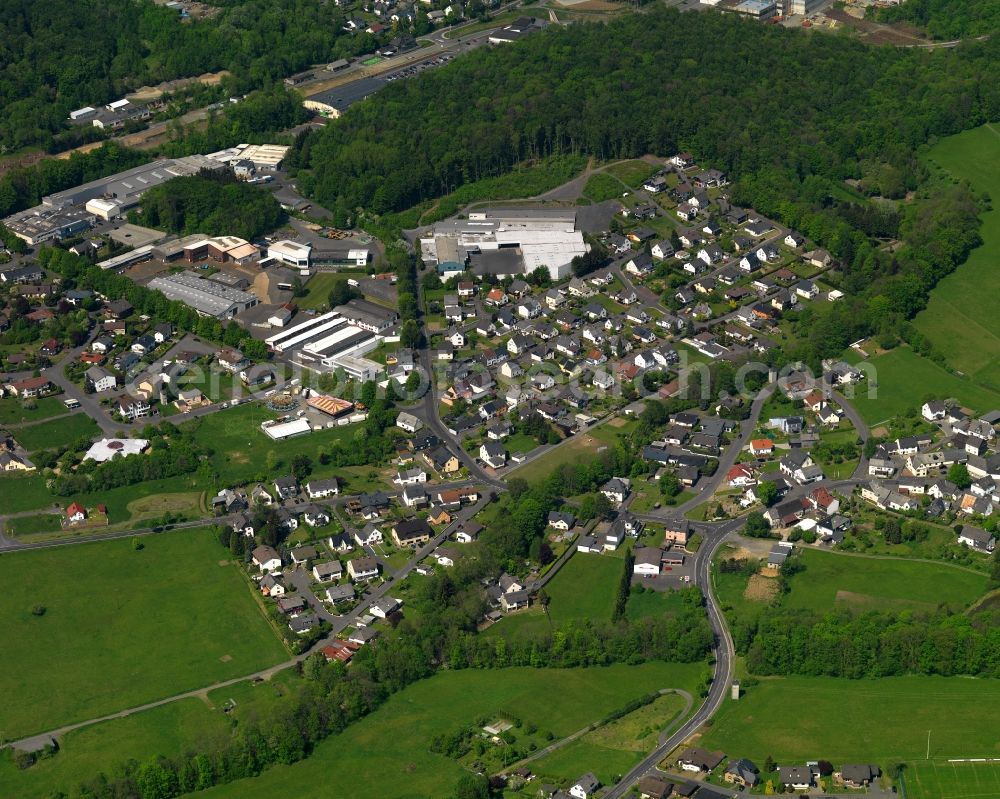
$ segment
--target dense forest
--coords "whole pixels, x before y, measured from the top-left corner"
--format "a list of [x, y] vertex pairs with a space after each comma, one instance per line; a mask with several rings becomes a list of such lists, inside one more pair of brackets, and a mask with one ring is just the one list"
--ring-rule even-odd
[[[297, 96], [279, 85], [251, 93], [237, 104], [228, 104], [222, 111], [211, 116], [206, 123], [185, 128], [178, 123], [171, 123], [168, 132], [171, 140], [163, 146], [164, 155], [175, 156], [211, 152], [242, 142], [262, 143], [275, 140], [275, 133], [289, 128], [303, 121], [307, 116]], [[6, 171], [0, 178], [0, 218], [38, 204], [43, 196], [146, 163], [157, 157], [155, 152], [128, 149], [112, 141], [86, 153], [75, 152], [68, 158], [46, 158], [31, 166], [16, 167]]]
[[946, 40], [987, 35], [1000, 29], [1000, 5], [992, 0], [907, 0], [899, 4], [876, 9], [872, 7], [869, 12], [880, 22], [906, 22], [922, 27], [933, 39]]
[[[379, 39], [368, 34], [344, 34], [345, 10], [313, 0], [253, 0], [219, 3], [219, 13], [207, 19], [183, 23], [177, 10], [155, 5], [151, 0], [0, 0], [0, 106], [5, 110], [0, 122], [0, 154], [35, 145], [53, 151], [76, 142], [80, 133], [66, 130], [68, 112], [80, 107], [101, 105], [141, 86], [225, 69], [230, 71], [222, 86], [233, 95], [260, 88], [312, 65], [374, 51], [382, 41], [395, 35], [391, 28]], [[418, 22], [426, 23], [426, 16], [418, 13]]]
[[[904, 322], [925, 305], [929, 290], [979, 243], [976, 219], [982, 204], [963, 186], [928, 185], [929, 176], [918, 157], [919, 148], [932, 139], [1000, 117], [1000, 88], [992, 77], [1000, 54], [1000, 42], [991, 40], [933, 52], [870, 47], [846, 37], [796, 32], [716, 14], [683, 14], [664, 9], [603, 24], [551, 28], [513, 48], [476, 51], [442, 69], [391, 85], [371, 100], [349, 109], [339, 124], [299, 138], [292, 162], [305, 166], [298, 182], [324, 205], [344, 213], [361, 206], [377, 213], [397, 212], [462, 185], [509, 171], [516, 165], [555, 155], [583, 153], [606, 159], [691, 150], [703, 165], [717, 166], [736, 178], [732, 198], [802, 231], [845, 263], [838, 280], [854, 300], [807, 312], [810, 334], [788, 355], [811, 362], [840, 353], [847, 342], [871, 333], [904, 338], [913, 333]], [[893, 198], [916, 197], [899, 216], [838, 201], [839, 183], [856, 178], [867, 193]], [[871, 237], [897, 230], [908, 246], [889, 252]]]
[[149, 190], [141, 198], [141, 222], [152, 227], [180, 234], [202, 233], [210, 236], [233, 235], [252, 240], [275, 229], [285, 221], [286, 215], [272, 193], [255, 186], [240, 182], [228, 171], [224, 173], [210, 173], [176, 178]]

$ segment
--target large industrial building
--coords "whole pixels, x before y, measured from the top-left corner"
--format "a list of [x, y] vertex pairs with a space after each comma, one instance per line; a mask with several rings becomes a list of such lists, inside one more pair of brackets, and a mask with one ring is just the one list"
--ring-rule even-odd
[[452, 261], [470, 265], [481, 274], [491, 273], [498, 277], [517, 274], [528, 274], [540, 267], [545, 267], [554, 281], [571, 275], [571, 260], [589, 251], [582, 233], [576, 227], [576, 212], [572, 209], [506, 209], [498, 208], [470, 213], [467, 219], [452, 219], [436, 224], [431, 232], [420, 239], [422, 255], [425, 261], [439, 263]]
[[43, 197], [42, 208], [59, 209], [86, 204], [90, 200], [101, 198], [114, 201], [123, 211], [136, 206], [146, 191], [176, 177], [193, 175], [204, 169], [219, 169], [221, 165], [217, 162], [200, 155], [193, 155], [174, 159], [161, 159], [126, 171]]
[[252, 293], [227, 287], [216, 281], [205, 279], [192, 272], [182, 272], [177, 274], [156, 277], [148, 284], [149, 288], [161, 291], [168, 299], [181, 301], [204, 316], [211, 316], [221, 319], [233, 318], [239, 313], [258, 304], [258, 298]]
[[64, 238], [89, 229], [94, 221], [94, 216], [81, 209], [56, 210], [38, 207], [3, 220], [8, 229], [31, 246], [52, 240]]
[[362, 356], [378, 346], [382, 339], [381, 335], [354, 324], [341, 310], [351, 310], [346, 305], [336, 310], [307, 319], [266, 339], [266, 343], [276, 352], [306, 366], [316, 369], [324, 368], [331, 370], [342, 369], [351, 378], [363, 381], [374, 380], [384, 367]]
[[241, 161], [250, 161], [256, 171], [274, 171], [280, 167], [290, 147], [282, 145], [265, 144], [259, 145], [253, 144], [240, 144], [233, 147], [204, 156], [218, 163], [231, 166]]

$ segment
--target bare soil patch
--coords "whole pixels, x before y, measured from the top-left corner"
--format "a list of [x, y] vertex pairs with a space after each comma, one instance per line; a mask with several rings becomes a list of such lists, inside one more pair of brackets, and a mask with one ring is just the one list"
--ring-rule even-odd
[[744, 592], [744, 597], [752, 601], [765, 602], [770, 602], [777, 595], [778, 589], [778, 584], [776, 580], [762, 574], [755, 574], [750, 577], [748, 584]]

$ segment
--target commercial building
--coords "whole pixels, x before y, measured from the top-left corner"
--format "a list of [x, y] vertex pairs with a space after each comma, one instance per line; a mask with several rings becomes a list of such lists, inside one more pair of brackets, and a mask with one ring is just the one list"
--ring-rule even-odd
[[230, 148], [206, 155], [205, 157], [219, 164], [234, 166], [241, 161], [250, 161], [256, 171], [273, 171], [278, 169], [289, 151], [289, 146], [268, 144], [254, 145], [243, 143]]
[[57, 210], [38, 207], [4, 220], [5, 225], [17, 236], [26, 242], [30, 247], [47, 241], [61, 239], [89, 229], [94, 221], [94, 217], [86, 211], [78, 209]]
[[325, 246], [321, 248], [313, 247], [310, 256], [310, 266], [340, 266], [363, 267], [368, 265], [371, 259], [371, 252], [367, 249], [361, 248]]
[[345, 317], [350, 323], [364, 330], [374, 333], [383, 333], [392, 327], [398, 319], [398, 313], [392, 309], [361, 299], [352, 299], [347, 303], [334, 309], [338, 313]]
[[576, 212], [572, 209], [509, 209], [497, 208], [470, 213], [467, 219], [452, 219], [439, 223], [420, 240], [424, 260], [436, 263], [448, 261], [467, 262], [476, 260], [482, 273], [510, 275], [529, 273], [540, 267], [545, 267], [554, 281], [570, 276], [572, 258], [585, 254], [589, 249], [581, 232], [576, 227]]
[[207, 259], [220, 263], [228, 263], [243, 264], [251, 262], [257, 259], [260, 253], [256, 246], [239, 237], [231, 236], [222, 236], [210, 238], [201, 238], [183, 245], [183, 257], [190, 263], [200, 262]]
[[193, 155], [175, 159], [161, 159], [126, 171], [43, 197], [40, 208], [57, 210], [85, 204], [91, 200], [100, 198], [115, 201], [122, 211], [136, 206], [145, 191], [176, 177], [195, 175], [203, 169], [219, 169], [219, 163], [200, 155]]
[[264, 340], [271, 349], [311, 368], [343, 369], [348, 376], [363, 381], [374, 379], [383, 369], [382, 365], [361, 357], [379, 345], [383, 337], [354, 324], [337, 310], [304, 320]]
[[311, 250], [311, 245], [287, 240], [282, 240], [269, 244], [267, 256], [279, 262], [299, 269], [301, 273], [307, 275], [309, 271]]
[[731, 9], [735, 13], [740, 14], [761, 21], [766, 21], [777, 15], [777, 5], [775, 0], [743, 0]]
[[493, 32], [489, 37], [489, 43], [494, 45], [511, 43], [519, 40], [530, 33], [540, 30], [547, 25], [547, 21], [528, 16], [522, 16], [513, 21], [510, 25]]
[[216, 282], [203, 278], [192, 272], [183, 272], [179, 274], [155, 277], [149, 284], [149, 288], [159, 290], [170, 299], [183, 302], [203, 316], [211, 316], [222, 319], [231, 318], [257, 304], [259, 299], [251, 293], [226, 287]]

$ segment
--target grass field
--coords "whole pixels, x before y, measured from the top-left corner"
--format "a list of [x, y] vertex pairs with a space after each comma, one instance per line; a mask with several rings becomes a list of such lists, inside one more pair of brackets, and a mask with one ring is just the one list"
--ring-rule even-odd
[[292, 460], [299, 454], [309, 455], [317, 464], [320, 450], [336, 441], [349, 443], [360, 429], [357, 425], [337, 426], [279, 442], [271, 441], [260, 429], [260, 423], [278, 415], [254, 402], [201, 417], [184, 424], [185, 429], [194, 430], [201, 440], [209, 442], [214, 450], [213, 464], [225, 482], [236, 483], [248, 481], [264, 471], [267, 454], [272, 451], [278, 456], [283, 468], [288, 468]]
[[530, 481], [545, 477], [554, 469], [567, 463], [572, 463], [591, 456], [608, 447], [612, 447], [617, 443], [619, 436], [627, 434], [634, 426], [634, 422], [620, 416], [587, 431], [581, 432], [531, 461], [511, 471], [510, 475]]
[[1000, 726], [996, 723], [995, 709], [1000, 701], [1000, 680], [982, 680], [960, 677], [909, 676], [871, 680], [799, 677], [764, 679], [737, 701], [726, 700], [700, 744], [708, 749], [720, 749], [732, 757], [748, 757], [760, 764], [770, 755], [780, 764], [824, 757], [835, 764], [846, 762], [876, 762], [884, 767], [890, 762], [925, 758], [928, 733], [931, 729], [931, 758], [1000, 756]]
[[588, 178], [583, 191], [583, 196], [597, 203], [621, 197], [627, 190], [617, 178], [609, 174], [598, 172]]
[[55, 514], [40, 514], [36, 515], [17, 517], [5, 522], [5, 532], [20, 536], [60, 531], [62, 528], [61, 524], [62, 516]]
[[558, 784], [571, 781], [587, 771], [593, 771], [603, 784], [613, 784], [647, 753], [656, 747], [660, 731], [678, 720], [687, 703], [679, 694], [668, 694], [614, 722], [588, 733], [564, 747], [533, 762], [529, 767], [545, 781]]
[[[838, 608], [862, 612], [870, 610], [934, 610], [942, 603], [957, 613], [966, 608], [986, 592], [987, 576], [942, 563], [928, 563], [900, 558], [870, 558], [806, 548], [797, 555], [806, 568], [791, 578], [791, 591], [779, 600], [783, 607], [807, 609], [822, 612]], [[740, 574], [723, 574], [715, 571], [713, 580], [721, 605], [732, 608], [738, 615], [754, 615], [766, 611], [767, 601], [745, 596], [748, 578]]]
[[622, 559], [601, 555], [575, 553], [546, 587], [551, 600], [549, 611], [554, 623], [562, 623], [576, 619], [610, 620], [614, 605], [616, 588], [621, 578], [623, 563]]
[[917, 608], [934, 610], [939, 604], [946, 604], [955, 611], [962, 610], [986, 592], [987, 577], [943, 564], [929, 563], [899, 559], [876, 559], [846, 555], [813, 549], [805, 549], [799, 555], [806, 569], [792, 578], [792, 591], [784, 600], [784, 605], [822, 611], [837, 605], [863, 610]]
[[[927, 308], [916, 317], [915, 324], [932, 342], [934, 349], [944, 354], [950, 365], [984, 386], [1000, 392], [1000, 317], [996, 313], [996, 263], [1000, 255], [1000, 208], [995, 206], [981, 215], [981, 232], [983, 242], [956, 271], [942, 280], [933, 291]], [[990, 124], [940, 140], [929, 152], [927, 159], [958, 179], [969, 181], [975, 189], [996, 198], [1000, 195], [1000, 130]]]
[[100, 429], [90, 416], [80, 413], [24, 427], [16, 431], [15, 439], [29, 452], [74, 443], [84, 438], [95, 439], [100, 433]]
[[639, 187], [643, 182], [657, 171], [659, 167], [639, 159], [634, 159], [610, 165], [605, 171], [633, 188]]
[[661, 615], [678, 611], [682, 608], [682, 601], [678, 592], [671, 591], [667, 592], [661, 592], [650, 590], [646, 590], [641, 593], [631, 590], [626, 607], [626, 616], [631, 620], [635, 620], [648, 617]]
[[904, 799], [983, 799], [1000, 796], [1000, 763], [951, 763], [944, 761], [930, 761], [925, 760], [908, 763], [903, 776], [903, 790], [900, 792]]
[[34, 407], [29, 409], [24, 408], [20, 399], [11, 396], [0, 401], [0, 424], [8, 426], [37, 421], [66, 413], [67, 409], [62, 403], [61, 398], [53, 396], [34, 400]]
[[[128, 539], [0, 555], [0, 578], [8, 592], [0, 611], [0, 624], [5, 632], [5, 658], [9, 666], [0, 678], [0, 691], [5, 697], [0, 728], [8, 739], [100, 715], [250, 672], [284, 660], [286, 652], [262, 615], [235, 564], [222, 560], [222, 550], [207, 530], [199, 529], [143, 538], [144, 548], [136, 552]], [[44, 616], [32, 615], [34, 605], [45, 606]]]
[[[919, 409], [926, 396], [955, 397], [963, 405], [982, 413], [1000, 407], [1000, 393], [954, 375], [929, 360], [918, 355], [907, 347], [901, 346], [887, 353], [871, 358], [865, 361], [877, 370], [877, 390], [871, 392], [875, 396], [869, 396], [869, 386], [863, 383], [856, 387], [856, 393], [851, 402], [867, 423], [874, 425], [914, 408]], [[852, 351], [847, 355], [848, 361], [857, 362], [857, 354]]]
[[[101, 772], [113, 774], [130, 758], [145, 763], [150, 757], [179, 755], [194, 748], [204, 750], [229, 736], [233, 721], [264, 718], [276, 709], [292, 688], [302, 684], [302, 680], [290, 669], [278, 673], [269, 681], [259, 684], [244, 682], [211, 692], [204, 698], [189, 698], [121, 719], [112, 720], [70, 733], [61, 740], [59, 754], [55, 757], [41, 760], [29, 770], [21, 771], [7, 758], [0, 758], [0, 796], [16, 796], [22, 799], [46, 799], [60, 790], [67, 793], [80, 782]], [[222, 711], [223, 704], [232, 701], [236, 706], [227, 714]]]
[[307, 293], [295, 301], [303, 309], [311, 309], [316, 310], [329, 305], [328, 300], [330, 292], [336, 284], [347, 281], [351, 275], [335, 273], [319, 273], [312, 276], [306, 285]]
[[463, 770], [452, 760], [429, 751], [429, 742], [435, 735], [460, 728], [479, 716], [506, 711], [553, 733], [556, 738], [565, 737], [641, 695], [669, 686], [692, 690], [705, 665], [650, 663], [641, 665], [569, 670], [514, 668], [497, 671], [466, 670], [442, 673], [411, 686], [393, 697], [375, 713], [319, 745], [310, 758], [295, 765], [272, 768], [254, 780], [245, 780], [204, 792], [205, 799], [220, 799], [284, 795], [292, 784], [299, 799], [326, 799], [336, 793], [330, 779], [352, 779], [350, 799], [439, 799], [450, 794]]
[[49, 506], [56, 502], [60, 499], [52, 495], [46, 486], [46, 479], [38, 474], [19, 476], [12, 474], [2, 474], [0, 478], [0, 514], [9, 514], [38, 509]]

